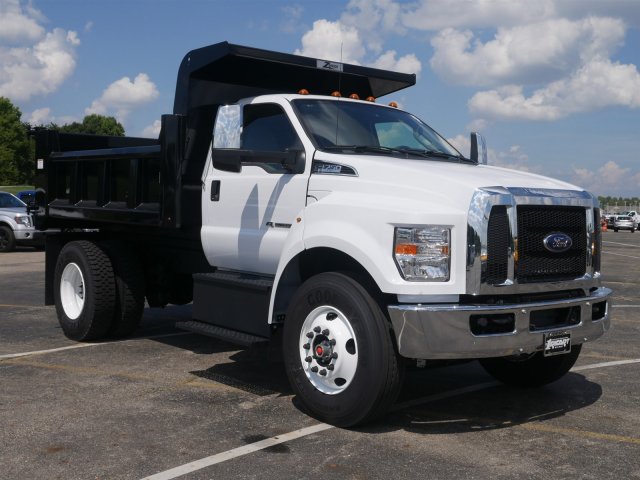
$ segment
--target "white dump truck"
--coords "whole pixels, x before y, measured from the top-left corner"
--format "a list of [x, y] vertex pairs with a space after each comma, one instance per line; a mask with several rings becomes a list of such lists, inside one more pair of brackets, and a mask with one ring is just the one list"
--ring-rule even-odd
[[37, 210], [33, 212], [38, 228], [60, 229], [46, 239], [46, 304], [55, 304], [61, 326], [68, 338], [83, 340], [128, 336], [137, 328], [146, 301], [150, 307], [193, 302], [192, 319], [177, 326], [246, 346], [261, 342], [279, 343], [292, 389], [313, 416], [338, 426], [353, 426], [383, 415], [398, 396], [406, 364], [430, 360], [477, 359], [492, 376], [508, 384], [532, 386], [550, 383], [569, 371], [585, 343], [599, 338], [609, 328], [609, 289], [601, 286], [601, 241], [597, 198], [580, 188], [545, 176], [486, 166], [482, 137], [472, 133], [472, 151], [465, 157], [418, 117], [379, 98], [414, 84], [416, 76], [239, 46], [224, 42], [188, 52], [179, 68], [173, 114], [163, 116], [159, 139], [77, 135], [37, 130]]

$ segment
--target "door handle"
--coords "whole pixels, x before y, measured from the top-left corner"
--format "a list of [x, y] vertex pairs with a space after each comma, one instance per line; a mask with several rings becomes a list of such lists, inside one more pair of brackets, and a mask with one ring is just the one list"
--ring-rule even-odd
[[212, 180], [211, 185], [210, 201], [219, 201], [220, 195], [220, 180]]

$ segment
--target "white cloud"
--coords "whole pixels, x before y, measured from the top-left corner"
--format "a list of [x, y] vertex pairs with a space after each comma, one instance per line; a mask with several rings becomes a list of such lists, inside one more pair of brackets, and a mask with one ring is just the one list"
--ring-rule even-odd
[[383, 43], [385, 35], [391, 34], [398, 35], [403, 35], [406, 31], [400, 20], [401, 9], [401, 5], [391, 0], [351, 0], [347, 6], [346, 11], [341, 15], [340, 20], [343, 24], [356, 28], [368, 50], [378, 54], [383, 51]]
[[305, 33], [302, 39], [302, 49], [295, 50], [295, 54], [359, 65], [366, 64], [373, 67], [387, 69], [407, 73], [419, 73], [421, 69], [421, 63], [415, 54], [408, 54], [398, 58], [395, 50], [386, 51], [370, 62], [364, 61], [367, 54], [367, 49], [361, 37], [360, 29], [340, 21], [333, 22], [322, 19], [314, 22], [312, 29]]
[[635, 65], [625, 65], [602, 59], [597, 59], [585, 65], [568, 78], [554, 82], [541, 89], [536, 90], [528, 97], [521, 86], [508, 86], [488, 91], [478, 92], [469, 101], [470, 112], [479, 116], [495, 119], [550, 120], [556, 120], [575, 113], [586, 112], [609, 106], [620, 106], [632, 108], [640, 108], [640, 74]]
[[4, 44], [10, 43], [15, 44], [21, 44], [25, 42], [33, 42], [38, 40], [44, 35], [45, 30], [39, 23], [42, 17], [39, 11], [29, 6], [23, 9], [19, 0], [3, 0], [0, 4], [0, 41]]
[[[27, 118], [26, 122], [33, 126], [39, 125], [43, 125], [51, 121], [51, 109], [47, 107], [37, 109], [30, 113]], [[23, 122], [25, 116], [23, 114]]]
[[563, 19], [555, 19], [507, 28], [500, 27], [492, 40], [481, 43], [470, 30], [460, 31], [450, 28], [442, 30], [430, 41], [435, 51], [429, 63], [436, 73], [446, 80], [454, 83], [483, 86], [510, 83], [533, 83], [557, 80], [577, 68], [586, 61], [599, 57], [608, 57], [620, 44], [624, 37], [625, 29], [622, 20], [607, 18], [588, 18], [577, 21]]
[[406, 73], [419, 73], [421, 70], [421, 63], [414, 54], [408, 54], [396, 59], [397, 54], [395, 50], [391, 50], [384, 53], [375, 61], [371, 65], [372, 67]]
[[438, 31], [449, 27], [458, 28], [466, 28], [471, 27], [480, 28], [515, 25], [535, 19], [541, 19], [548, 18], [554, 14], [556, 9], [554, 0], [473, 0], [420, 0], [404, 11], [402, 15], [402, 22], [408, 27], [419, 30]]
[[280, 30], [285, 33], [294, 33], [300, 29], [300, 21], [304, 8], [300, 5], [288, 5], [281, 8], [283, 20], [280, 26]]
[[340, 61], [347, 63], [359, 64], [361, 59], [365, 54], [365, 49], [360, 38], [358, 30], [354, 27], [343, 24], [339, 21], [333, 22], [323, 19], [314, 22], [312, 29], [305, 33], [302, 38], [302, 49], [297, 49], [294, 53], [300, 55], [308, 56], [327, 60]]
[[128, 77], [124, 77], [114, 82], [106, 88], [100, 97], [92, 102], [91, 106], [85, 109], [85, 114], [98, 114], [105, 115], [114, 113], [121, 123], [125, 119], [131, 110], [144, 104], [153, 101], [158, 97], [159, 93], [156, 86], [150, 79], [146, 73], [140, 73], [132, 80]]
[[54, 123], [58, 125], [63, 125], [79, 121], [77, 117], [71, 116], [54, 116], [50, 108], [48, 107], [44, 107], [35, 110], [30, 113], [23, 113], [22, 120], [33, 126], [46, 125], [50, 123]]
[[640, 189], [640, 173], [633, 174], [630, 169], [619, 166], [615, 161], [608, 161], [596, 171], [574, 166], [573, 171], [572, 182], [592, 192], [597, 195], [609, 195], [613, 191], [620, 192], [620, 195], [627, 196], [637, 196], [637, 193]]
[[[46, 33], [41, 29], [31, 29], [31, 33], [20, 38], [28, 44], [11, 47], [0, 45], [0, 95], [8, 97], [14, 101], [26, 101], [35, 96], [48, 94], [57, 90], [71, 75], [76, 68], [75, 51], [80, 42], [76, 32], [58, 28]], [[22, 17], [35, 22], [34, 18], [28, 16], [23, 12]], [[2, 44], [6, 44], [5, 39], [0, 37]], [[4, 30], [0, 26], [0, 32]]]
[[158, 138], [160, 133], [161, 127], [161, 122], [160, 120], [156, 120], [151, 124], [144, 128], [141, 134], [142, 137], [151, 138]]

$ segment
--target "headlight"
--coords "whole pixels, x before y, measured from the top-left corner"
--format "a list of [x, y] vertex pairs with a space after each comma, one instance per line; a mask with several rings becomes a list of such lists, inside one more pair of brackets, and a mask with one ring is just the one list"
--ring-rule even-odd
[[17, 215], [13, 218], [17, 224], [21, 224], [27, 227], [31, 227], [32, 223], [31, 224], [31, 219], [29, 216]]
[[415, 228], [405, 228], [399, 227], [395, 229], [394, 254], [395, 261], [404, 279], [411, 281], [434, 281], [441, 282], [448, 281], [450, 277], [450, 251], [451, 227], [440, 225], [428, 225]]

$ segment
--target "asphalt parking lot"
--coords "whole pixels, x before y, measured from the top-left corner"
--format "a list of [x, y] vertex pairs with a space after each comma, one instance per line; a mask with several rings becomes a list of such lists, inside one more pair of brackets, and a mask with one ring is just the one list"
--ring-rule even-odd
[[57, 323], [54, 307], [43, 307], [44, 253], [25, 249], [0, 255], [0, 479], [133, 479], [292, 478], [335, 478], [506, 479], [521, 478], [640, 479], [640, 234], [604, 232], [604, 284], [614, 289], [612, 330], [603, 338], [585, 346], [575, 368], [562, 379], [544, 388], [529, 390], [507, 388], [492, 381], [476, 363], [409, 371], [403, 392], [393, 412], [379, 423], [352, 430], [335, 429], [304, 415], [289, 387], [281, 364], [269, 362], [267, 349], [244, 350], [220, 341], [174, 329], [173, 322], [190, 317], [190, 306], [145, 310], [143, 324], [134, 338], [125, 341], [81, 344], [66, 339]]

